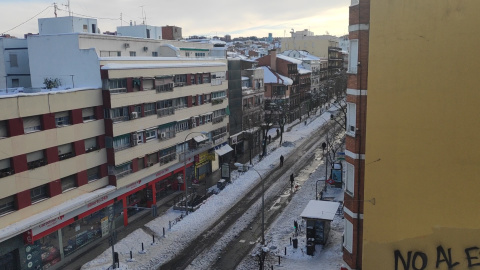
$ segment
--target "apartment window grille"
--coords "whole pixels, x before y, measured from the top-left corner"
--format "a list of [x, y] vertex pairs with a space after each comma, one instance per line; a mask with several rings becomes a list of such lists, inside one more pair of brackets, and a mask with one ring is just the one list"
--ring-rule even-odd
[[47, 187], [47, 185], [43, 185], [34, 188], [30, 190], [31, 192], [31, 199], [32, 203], [38, 202], [44, 199], [48, 198]]
[[154, 139], [156, 139], [157, 135], [157, 132], [155, 128], [147, 130], [145, 132], [145, 137], [147, 141]]
[[127, 134], [115, 137], [114, 137], [113, 141], [113, 145], [114, 151], [119, 151], [130, 147], [131, 145], [131, 136], [130, 134]]
[[92, 107], [88, 108], [83, 108], [82, 110], [82, 114], [83, 122], [87, 122], [89, 121], [96, 120], [94, 108]]
[[39, 151], [32, 152], [27, 154], [26, 156], [27, 158], [27, 166], [29, 170], [30, 170], [46, 165], [46, 161], [43, 150], [39, 150]]
[[0, 199], [0, 216], [4, 215], [13, 211], [15, 211], [15, 209], [14, 196], [10, 196]]
[[87, 169], [87, 176], [88, 182], [93, 182], [91, 181], [98, 180], [100, 177], [100, 170], [99, 166], [94, 167], [89, 169]]
[[97, 143], [97, 139], [96, 137], [92, 137], [92, 138], [85, 139], [84, 144], [85, 142], [85, 152], [88, 153], [94, 151], [98, 149]]
[[76, 179], [75, 175], [71, 175], [66, 177], [65, 177], [61, 179], [61, 185], [62, 193], [65, 192], [69, 191], [75, 188], [76, 186]]
[[28, 133], [32, 132], [41, 131], [42, 129], [41, 123], [40, 116], [30, 116], [32, 117], [27, 117], [23, 118], [24, 133]]
[[71, 125], [70, 116], [69, 111], [63, 111], [65, 112], [61, 112], [55, 113], [55, 117], [56, 127], [61, 127]]
[[75, 156], [75, 154], [73, 148], [72, 143], [67, 143], [69, 144], [60, 145], [58, 146], [58, 150], [59, 160], [64, 160]]
[[144, 112], [145, 116], [148, 116], [156, 114], [155, 107], [155, 103], [148, 103], [144, 105]]

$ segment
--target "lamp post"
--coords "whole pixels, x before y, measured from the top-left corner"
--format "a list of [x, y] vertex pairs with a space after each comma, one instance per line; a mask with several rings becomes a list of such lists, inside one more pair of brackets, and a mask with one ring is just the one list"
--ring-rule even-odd
[[184, 173], [185, 191], [185, 207], [186, 215], [188, 215], [188, 187], [186, 171], [187, 160], [186, 151], [186, 141], [189, 135], [197, 133], [200, 134], [209, 134], [206, 132], [191, 132], [185, 136], [183, 147], [184, 159]]
[[[327, 178], [322, 178], [324, 179], [320, 179], [316, 181], [316, 200], [318, 200], [318, 191], [317, 186], [318, 182], [324, 181], [325, 183], [326, 179]], [[323, 199], [322, 197], [324, 196], [320, 196], [321, 201]]]

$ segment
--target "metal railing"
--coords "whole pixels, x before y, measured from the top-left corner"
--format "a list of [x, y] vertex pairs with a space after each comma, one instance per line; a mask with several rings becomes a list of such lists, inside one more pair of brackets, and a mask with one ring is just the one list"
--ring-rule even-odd
[[157, 116], [162, 117], [170, 115], [174, 115], [175, 113], [175, 108], [171, 107], [170, 108], [158, 109], [157, 112]]

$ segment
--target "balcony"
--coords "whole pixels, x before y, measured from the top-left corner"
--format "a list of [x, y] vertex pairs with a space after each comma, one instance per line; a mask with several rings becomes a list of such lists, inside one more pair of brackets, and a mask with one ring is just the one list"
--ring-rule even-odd
[[156, 92], [158, 93], [169, 92], [173, 92], [174, 88], [174, 83], [166, 83], [168, 84], [158, 85], [156, 87]]
[[176, 153], [173, 153], [160, 157], [159, 161], [160, 165], [163, 165], [171, 162], [176, 160], [177, 159], [177, 155]]
[[[200, 144], [195, 148], [190, 148], [185, 154], [188, 156], [186, 157], [191, 157], [195, 155], [199, 154], [213, 147], [213, 145], [211, 141], [205, 141], [207, 142], [203, 142]], [[180, 162], [184, 162], [184, 153], [182, 152], [180, 153], [179, 154], [179, 160]]]
[[222, 104], [224, 102], [224, 98], [220, 99], [212, 99], [211, 104], [213, 105]]
[[127, 121], [130, 119], [129, 116], [121, 116], [117, 117], [111, 118], [113, 123]]
[[115, 173], [114, 174], [117, 180], [123, 177], [132, 173], [132, 169], [127, 169], [129, 170], [125, 170], [121, 172]]
[[118, 94], [127, 93], [127, 89], [125, 88], [118, 88], [114, 89], [110, 89], [109, 92], [112, 94]]
[[13, 169], [14, 168], [7, 168], [0, 170], [0, 178], [6, 177], [14, 174], [15, 173]]
[[159, 117], [163, 117], [171, 115], [174, 115], [175, 113], [175, 108], [171, 107], [170, 108], [158, 109], [157, 112], [157, 116]]
[[212, 119], [212, 124], [216, 124], [224, 121], [224, 116], [219, 116], [221, 117], [216, 117]]
[[129, 144], [124, 144], [126, 145], [122, 145], [115, 147], [114, 148], [114, 152], [117, 152], [131, 147], [131, 145]]

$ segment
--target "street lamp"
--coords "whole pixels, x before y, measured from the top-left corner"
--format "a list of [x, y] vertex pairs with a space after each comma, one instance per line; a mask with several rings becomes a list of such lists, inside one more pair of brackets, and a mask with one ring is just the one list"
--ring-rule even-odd
[[254, 170], [259, 176], [261, 180], [262, 184], [262, 246], [266, 245], [265, 244], [265, 243], [264, 230], [265, 232], [264, 225], [265, 225], [264, 220], [264, 196], [265, 192], [264, 187], [264, 181], [260, 173], [255, 169], [254, 169], [252, 165], [245, 164], [239, 163], [234, 163], [234, 166], [239, 167], [245, 167], [245, 166]]
[[187, 134], [184, 140], [183, 148], [184, 158], [184, 173], [185, 191], [185, 207], [186, 215], [188, 215], [188, 188], [186, 170], [187, 161], [186, 150], [186, 141], [189, 135], [197, 133], [198, 134], [209, 134], [206, 132], [189, 132], [191, 133]]
[[[318, 191], [317, 186], [318, 182], [324, 181], [325, 184], [326, 178], [322, 178], [324, 179], [320, 179], [316, 181], [316, 200], [318, 200]], [[323, 199], [323, 195], [321, 196], [320, 197], [321, 201]]]

